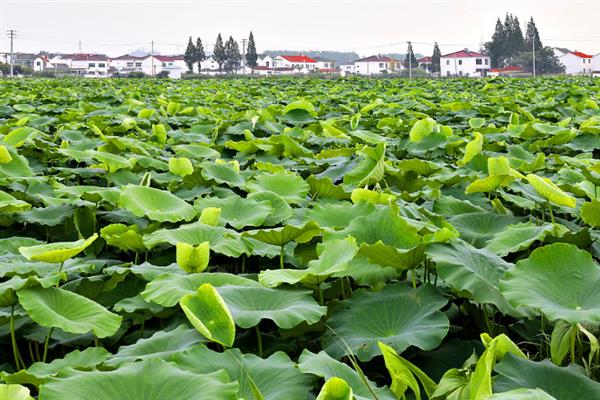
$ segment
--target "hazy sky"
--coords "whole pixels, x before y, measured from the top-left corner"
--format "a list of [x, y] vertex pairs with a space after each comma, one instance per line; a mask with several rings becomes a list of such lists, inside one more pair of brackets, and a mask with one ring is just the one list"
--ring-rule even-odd
[[230, 34], [239, 41], [253, 30], [259, 52], [266, 49], [323, 50], [356, 51], [361, 55], [390, 52], [405, 52], [407, 40], [413, 40], [415, 52], [430, 54], [433, 42], [438, 41], [444, 53], [467, 47], [475, 50], [492, 35], [496, 18], [510, 12], [518, 16], [522, 25], [533, 15], [545, 45], [566, 47], [594, 54], [600, 52], [600, 0], [560, 1], [513, 1], [509, 0], [453, 1], [448, 0], [428, 1], [350, 1], [338, 0], [268, 1], [142, 0], [0, 0], [0, 51], [8, 51], [9, 45], [5, 30], [14, 29], [19, 33], [14, 46], [17, 51], [36, 52], [40, 50], [73, 52], [78, 50], [80, 39], [83, 52], [100, 52], [115, 56], [143, 47], [149, 50], [151, 40], [155, 41], [155, 49], [164, 54], [184, 51], [188, 36], [200, 36], [210, 51], [218, 32], [227, 38]]

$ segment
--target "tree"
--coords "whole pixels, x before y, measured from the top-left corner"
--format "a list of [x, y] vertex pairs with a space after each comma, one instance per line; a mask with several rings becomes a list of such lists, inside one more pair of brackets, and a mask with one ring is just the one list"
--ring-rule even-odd
[[409, 42], [408, 44], [407, 53], [405, 57], [404, 64], [406, 68], [412, 67], [414, 69], [418, 68], [418, 63], [413, 51], [412, 44]]
[[[563, 73], [565, 69], [564, 65], [559, 60], [554, 53], [553, 49], [550, 47], [545, 47], [538, 49], [536, 46], [536, 52], [535, 56], [536, 62], [536, 75]], [[527, 71], [532, 72], [533, 70], [533, 51], [526, 51], [520, 53], [516, 61], [516, 64]]]
[[432, 56], [431, 63], [430, 72], [435, 73], [440, 72], [441, 70], [441, 65], [440, 61], [441, 57], [441, 52], [439, 46], [437, 42], [435, 42], [433, 51]]
[[225, 46], [225, 69], [227, 73], [231, 73], [236, 70], [239, 66], [241, 59], [241, 55], [239, 49], [238, 43], [230, 36]]
[[245, 56], [247, 64], [250, 68], [256, 67], [257, 63], [258, 55], [257, 55], [255, 43], [254, 38], [252, 31], [251, 31], [249, 35], [247, 52]]
[[184, 61], [186, 64], [188, 68], [189, 72], [193, 72], [193, 67], [195, 62], [196, 54], [196, 50], [192, 40], [192, 37], [190, 35], [186, 50], [184, 54]]
[[200, 37], [198, 37], [196, 42], [195, 51], [195, 60], [198, 64], [198, 72], [201, 73], [201, 62], [205, 60], [206, 58], [202, 42]]
[[225, 62], [227, 57], [226, 54], [221, 34], [219, 33], [217, 37], [215, 45], [213, 51], [213, 57], [215, 61], [219, 66], [219, 72], [221, 72], [223, 65]]
[[485, 43], [484, 47], [491, 60], [491, 67], [501, 67], [503, 62], [504, 54], [504, 49], [506, 41], [506, 33], [504, 27], [499, 17], [496, 23], [495, 31], [490, 42]]

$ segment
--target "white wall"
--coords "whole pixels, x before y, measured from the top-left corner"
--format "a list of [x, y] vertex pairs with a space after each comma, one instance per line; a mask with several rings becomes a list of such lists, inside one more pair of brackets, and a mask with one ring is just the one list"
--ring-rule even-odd
[[377, 61], [359, 61], [354, 63], [354, 73], [365, 75], [373, 75], [385, 73], [389, 73], [398, 72], [402, 69], [402, 65], [400, 61], [395, 62]]
[[44, 70], [45, 66], [45, 62], [43, 58], [41, 57], [37, 57], [33, 60], [33, 64], [32, 67], [35, 72], [40, 72]]
[[292, 68], [300, 70], [310, 71], [314, 70], [316, 66], [316, 61], [315, 63], [305, 62], [291, 62], [281, 56], [277, 56], [274, 60], [274, 66], [277, 68], [285, 67], [288, 68]]
[[565, 67], [565, 73], [573, 75], [582, 74], [591, 74], [592, 70], [592, 59], [587, 58], [583, 58], [571, 53], [567, 53], [557, 58]]
[[[452, 76], [458, 76], [481, 77], [482, 73], [476, 70], [483, 69], [488, 71], [491, 69], [490, 64], [490, 57], [466, 57], [462, 58], [450, 57], [441, 57], [440, 61], [441, 67], [441, 77]], [[481, 64], [477, 64], [477, 60], [480, 60]]]
[[107, 60], [97, 60], [71, 60], [69, 67], [75, 69], [85, 69], [85, 75], [90, 77], [95, 76], [101, 76], [105, 77], [108, 75], [109, 61]]
[[600, 53], [599, 53], [595, 55], [594, 54], [592, 61], [592, 65], [593, 71], [600, 71]]

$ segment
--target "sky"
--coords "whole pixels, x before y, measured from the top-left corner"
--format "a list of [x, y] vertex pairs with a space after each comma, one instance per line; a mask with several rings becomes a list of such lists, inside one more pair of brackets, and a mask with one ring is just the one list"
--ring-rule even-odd
[[439, 42], [442, 54], [465, 48], [476, 50], [493, 35], [496, 19], [510, 12], [519, 18], [523, 31], [527, 20], [533, 15], [544, 45], [570, 48], [592, 54], [600, 53], [600, 0], [540, 1], [485, 0], [475, 1], [327, 0], [323, 1], [259, 0], [77, 0], [0, 0], [0, 52], [10, 50], [6, 30], [16, 29], [15, 51], [36, 52], [43, 50], [58, 52], [77, 52], [94, 52], [117, 56], [142, 48], [150, 50], [152, 40], [157, 53], [170, 54], [183, 53], [189, 36], [200, 36], [210, 52], [219, 31], [226, 39], [231, 35], [239, 42], [253, 30], [258, 51], [279, 49], [355, 51], [362, 56], [380, 53], [402, 53], [406, 51], [407, 41], [413, 41], [414, 52], [430, 55], [435, 41]]

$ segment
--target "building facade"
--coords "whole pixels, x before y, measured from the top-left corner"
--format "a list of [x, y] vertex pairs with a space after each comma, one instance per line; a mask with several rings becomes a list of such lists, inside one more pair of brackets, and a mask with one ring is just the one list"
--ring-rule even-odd
[[444, 55], [440, 59], [441, 77], [483, 77], [487, 76], [491, 69], [491, 62], [490, 57], [484, 54], [466, 49]]

